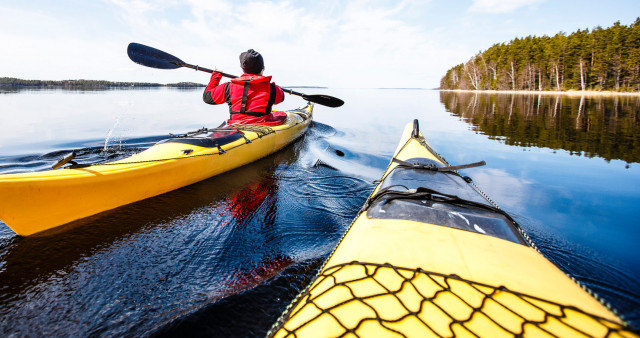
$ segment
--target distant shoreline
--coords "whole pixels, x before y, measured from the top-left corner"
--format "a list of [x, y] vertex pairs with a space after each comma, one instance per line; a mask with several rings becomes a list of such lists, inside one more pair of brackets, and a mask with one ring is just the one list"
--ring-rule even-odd
[[530, 95], [534, 94], [551, 95], [581, 96], [640, 96], [640, 92], [626, 92], [604, 91], [582, 91], [578, 90], [558, 91], [541, 91], [519, 90], [472, 90], [450, 89], [439, 89], [440, 91], [455, 92], [485, 93], [506, 94], [525, 94]]
[[184, 88], [194, 88], [207, 87], [203, 84], [190, 82], [184, 82], [165, 84], [137, 82], [117, 82], [98, 80], [85, 80], [81, 79], [77, 80], [27, 80], [15, 78], [4, 77], [0, 77], [0, 88], [25, 89], [67, 89], [71, 90], [86, 89], [101, 89], [124, 88], [154, 88], [161, 87]]

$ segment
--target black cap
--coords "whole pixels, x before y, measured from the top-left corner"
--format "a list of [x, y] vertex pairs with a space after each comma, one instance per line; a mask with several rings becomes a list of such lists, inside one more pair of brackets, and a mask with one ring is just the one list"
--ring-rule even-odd
[[244, 73], [251, 74], [259, 74], [264, 68], [264, 62], [261, 54], [256, 51], [250, 48], [248, 51], [241, 53], [239, 58], [240, 60], [240, 64], [242, 68]]

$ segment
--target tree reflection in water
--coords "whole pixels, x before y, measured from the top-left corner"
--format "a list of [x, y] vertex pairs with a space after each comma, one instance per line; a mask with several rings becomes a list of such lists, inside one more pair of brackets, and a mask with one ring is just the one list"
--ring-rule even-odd
[[487, 135], [491, 138], [503, 140], [507, 145], [526, 147], [533, 146], [567, 150], [570, 154], [591, 157], [601, 157], [608, 161], [619, 159], [629, 163], [640, 162], [640, 96], [607, 96], [572, 96], [560, 94], [513, 94], [491, 93], [454, 92], [440, 91], [440, 100], [448, 111], [472, 124], [477, 132]]

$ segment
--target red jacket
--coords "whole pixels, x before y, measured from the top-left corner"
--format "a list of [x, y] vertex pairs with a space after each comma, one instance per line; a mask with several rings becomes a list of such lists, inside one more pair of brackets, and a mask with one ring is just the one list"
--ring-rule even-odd
[[[284, 93], [281, 88], [271, 82], [271, 76], [265, 76], [250, 74], [244, 74], [240, 77], [233, 79], [229, 82], [219, 85], [222, 75], [219, 73], [214, 72], [211, 77], [210, 81], [203, 94], [203, 99], [206, 103], [215, 105], [225, 103], [229, 104], [231, 117], [226, 124], [252, 124], [275, 125], [281, 124], [286, 118], [286, 114], [279, 112], [272, 112], [272, 106], [284, 101]], [[245, 107], [243, 112], [242, 106], [244, 89], [245, 85], [248, 86], [247, 90]]]

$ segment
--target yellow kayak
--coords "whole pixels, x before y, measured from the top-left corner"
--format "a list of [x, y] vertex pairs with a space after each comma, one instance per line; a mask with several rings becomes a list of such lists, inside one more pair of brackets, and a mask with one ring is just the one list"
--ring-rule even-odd
[[142, 152], [121, 160], [86, 166], [74, 164], [63, 169], [26, 173], [0, 175], [0, 219], [18, 235], [27, 236], [47, 230], [109, 210], [183, 187], [247, 164], [273, 153], [289, 144], [304, 134], [312, 121], [313, 104], [309, 103], [305, 108], [287, 111], [288, 117], [284, 124], [270, 127], [254, 125], [243, 125], [220, 129], [205, 129], [160, 142]]
[[298, 295], [269, 333], [273, 337], [429, 337], [473, 336], [494, 337], [508, 336], [579, 337], [637, 337], [635, 333], [607, 306], [541, 255], [518, 225], [477, 188], [470, 179], [459, 174], [457, 170], [485, 164], [483, 162], [453, 167], [432, 150], [421, 134], [416, 121], [406, 127], [397, 150], [382, 179], [334, 251], [309, 286]]

